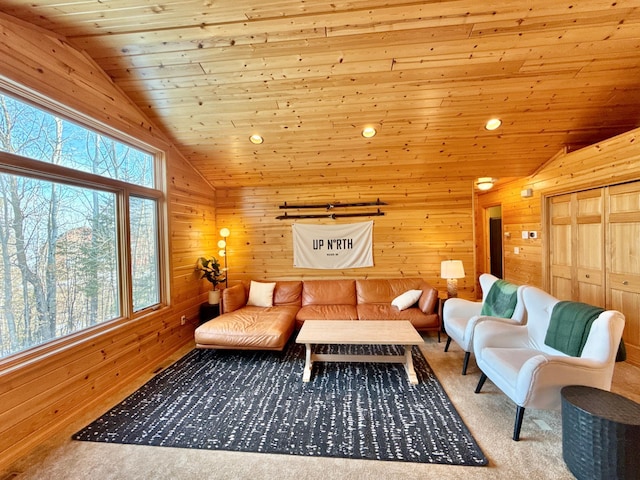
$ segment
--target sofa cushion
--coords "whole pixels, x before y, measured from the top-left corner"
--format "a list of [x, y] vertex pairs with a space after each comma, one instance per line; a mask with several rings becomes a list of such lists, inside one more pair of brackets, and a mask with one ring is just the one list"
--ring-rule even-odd
[[355, 305], [305, 305], [300, 308], [296, 315], [296, 322], [299, 327], [307, 320], [358, 320], [358, 313]]
[[355, 280], [306, 280], [303, 282], [302, 297], [302, 305], [356, 305]]
[[275, 286], [273, 305], [294, 305], [301, 306], [302, 281], [277, 281]]
[[282, 350], [293, 332], [295, 325], [295, 316], [298, 306], [277, 306], [268, 308], [251, 306], [247, 306], [228, 314], [223, 314], [199, 326], [195, 331], [195, 338], [196, 346], [200, 348], [214, 348]]
[[394, 306], [390, 304], [361, 304], [357, 306], [358, 316], [359, 320], [407, 320], [411, 322], [414, 327], [418, 330], [437, 329], [440, 324], [439, 316], [437, 313], [431, 314], [425, 314], [418, 308], [410, 308], [400, 311]]
[[247, 301], [247, 306], [269, 307], [273, 306], [273, 294], [276, 283], [272, 282], [267, 283], [251, 281], [249, 292], [249, 297]]
[[222, 312], [225, 313], [234, 311], [245, 306], [247, 301], [247, 292], [243, 284], [238, 284], [231, 287], [225, 288], [222, 293]]

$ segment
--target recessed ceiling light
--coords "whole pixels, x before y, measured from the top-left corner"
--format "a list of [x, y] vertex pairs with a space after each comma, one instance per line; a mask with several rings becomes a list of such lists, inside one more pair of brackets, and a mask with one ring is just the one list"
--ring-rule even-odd
[[376, 132], [375, 128], [371, 127], [365, 127], [362, 131], [362, 136], [366, 138], [371, 138], [375, 136], [377, 132]]
[[257, 134], [254, 134], [250, 136], [249, 139], [253, 144], [262, 144], [264, 141], [263, 137]]
[[489, 120], [488, 120], [485, 126], [485, 129], [490, 131], [495, 130], [501, 126], [502, 122], [499, 118], [493, 118]]
[[477, 179], [476, 183], [476, 187], [480, 190], [484, 191], [488, 190], [492, 188], [496, 180], [494, 178], [488, 177], [481, 177]]

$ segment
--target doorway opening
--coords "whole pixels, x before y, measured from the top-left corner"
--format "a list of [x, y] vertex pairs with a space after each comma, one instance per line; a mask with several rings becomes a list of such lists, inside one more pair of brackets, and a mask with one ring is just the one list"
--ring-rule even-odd
[[502, 211], [501, 205], [490, 207], [485, 210], [486, 222], [485, 226], [487, 234], [487, 263], [485, 267], [486, 271], [499, 278], [503, 278], [503, 246], [502, 219], [501, 215]]

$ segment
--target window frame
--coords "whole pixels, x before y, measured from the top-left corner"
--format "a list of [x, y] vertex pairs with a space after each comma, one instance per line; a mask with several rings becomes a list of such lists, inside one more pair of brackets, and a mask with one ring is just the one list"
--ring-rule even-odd
[[[88, 340], [127, 323], [137, 320], [169, 306], [169, 277], [167, 211], [166, 153], [162, 150], [44, 97], [4, 81], [0, 77], [0, 93], [9, 95], [42, 110], [134, 148], [145, 151], [153, 157], [154, 178], [155, 188], [146, 187], [99, 175], [0, 151], [0, 172], [107, 192], [116, 194], [116, 230], [118, 245], [118, 268], [120, 303], [120, 314], [114, 318], [26, 349], [0, 359], [0, 372], [24, 362], [46, 357], [60, 350]], [[154, 200], [156, 204], [159, 287], [159, 299], [157, 303], [135, 312], [133, 306], [132, 264], [128, 206], [130, 196]]]

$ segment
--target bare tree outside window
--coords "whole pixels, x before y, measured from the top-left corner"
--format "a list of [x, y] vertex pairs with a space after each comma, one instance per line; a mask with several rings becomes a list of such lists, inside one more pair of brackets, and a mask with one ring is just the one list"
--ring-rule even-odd
[[[22, 351], [131, 313], [123, 310], [123, 306], [129, 304], [137, 311], [158, 303], [160, 298], [158, 212], [158, 199], [126, 195], [127, 190], [139, 187], [153, 188], [155, 180], [153, 155], [0, 93], [0, 152], [35, 160], [55, 165], [56, 177], [52, 178], [36, 169], [16, 168], [15, 164], [3, 166], [0, 154], [0, 244], [0, 358]], [[131, 258], [133, 297], [128, 303], [121, 298], [123, 275], [120, 258]], [[118, 231], [130, 231], [130, 256], [126, 255], [119, 241]], [[128, 215], [119, 215], [118, 205], [126, 205]], [[101, 187], [101, 177], [115, 180]], [[77, 176], [69, 172], [69, 168], [84, 173]], [[122, 218], [130, 218], [130, 225], [122, 225]], [[129, 198], [128, 205], [118, 198]], [[93, 180], [85, 186], [87, 177]]]

